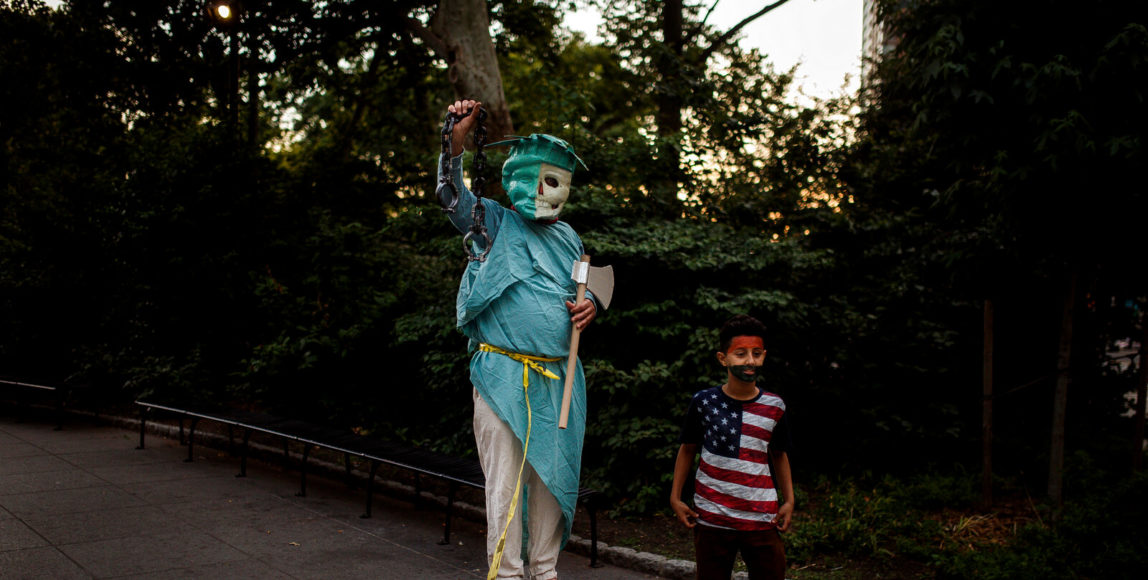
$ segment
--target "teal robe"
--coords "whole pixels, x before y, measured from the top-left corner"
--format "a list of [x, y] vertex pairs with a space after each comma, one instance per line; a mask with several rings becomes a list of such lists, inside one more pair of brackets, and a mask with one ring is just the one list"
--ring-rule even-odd
[[[485, 343], [508, 351], [561, 360], [539, 363], [560, 378], [550, 379], [531, 369], [529, 377], [531, 424], [527, 459], [562, 508], [565, 526], [562, 545], [569, 539], [580, 481], [580, 466], [586, 416], [585, 379], [580, 361], [576, 364], [568, 426], [567, 430], [558, 429], [572, 325], [565, 302], [575, 299], [577, 285], [571, 278], [573, 265], [583, 253], [582, 244], [572, 227], [561, 221], [546, 225], [526, 220], [489, 199], [482, 200], [486, 208], [485, 224], [494, 241], [485, 262], [471, 261], [463, 275], [457, 298], [457, 325], [469, 339], [473, 355], [470, 367], [471, 382], [493, 411], [509, 425], [521, 442], [527, 437], [528, 417], [523, 382], [523, 364], [499, 353], [477, 351], [478, 344]], [[475, 198], [462, 184], [460, 157], [454, 159], [452, 168], [461, 198], [451, 220], [462, 231], [467, 231]]]

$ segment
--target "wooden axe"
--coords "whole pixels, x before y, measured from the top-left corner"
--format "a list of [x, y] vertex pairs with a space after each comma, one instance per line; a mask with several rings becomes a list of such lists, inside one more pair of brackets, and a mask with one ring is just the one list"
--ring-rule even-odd
[[[603, 309], [608, 308], [611, 300], [614, 287], [614, 278], [612, 266], [598, 267], [590, 267], [590, 255], [582, 255], [580, 260], [574, 263], [572, 277], [577, 282], [576, 305], [584, 301], [587, 288], [592, 292]], [[566, 430], [568, 423], [568, 417], [572, 393], [572, 387], [575, 373], [580, 336], [580, 331], [575, 325], [571, 332], [570, 349], [567, 364], [564, 391], [558, 428]]]

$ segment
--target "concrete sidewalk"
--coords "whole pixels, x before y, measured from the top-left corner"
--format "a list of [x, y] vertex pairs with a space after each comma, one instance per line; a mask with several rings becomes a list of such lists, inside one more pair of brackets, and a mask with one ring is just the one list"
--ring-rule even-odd
[[[442, 535], [441, 511], [414, 509], [411, 504], [376, 495], [373, 518], [362, 519], [364, 493], [318, 476], [308, 477], [307, 498], [296, 497], [298, 474], [259, 462], [249, 462], [247, 478], [237, 478], [239, 460], [212, 448], [197, 446], [197, 461], [185, 464], [186, 449], [173, 440], [149, 436], [146, 450], [137, 450], [138, 433], [72, 418], [59, 432], [51, 421], [32, 419], [22, 424], [8, 413], [0, 417], [0, 579], [175, 578], [320, 578], [449, 579], [486, 577], [485, 540], [479, 525], [456, 517], [450, 546], [437, 545]], [[592, 570], [587, 558], [564, 551], [557, 567], [563, 579], [599, 580], [653, 578], [657, 577], [608, 565]]]

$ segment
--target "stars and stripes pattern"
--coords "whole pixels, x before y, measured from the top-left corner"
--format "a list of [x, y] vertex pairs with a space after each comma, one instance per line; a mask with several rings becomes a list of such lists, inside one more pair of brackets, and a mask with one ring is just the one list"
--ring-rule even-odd
[[692, 402], [690, 411], [701, 423], [701, 460], [696, 476], [694, 501], [699, 523], [716, 527], [737, 530], [759, 530], [773, 528], [779, 505], [768, 457], [769, 446], [774, 430], [785, 411], [785, 404], [778, 396], [764, 391], [753, 401], [738, 401], [726, 396], [718, 387], [699, 392]]

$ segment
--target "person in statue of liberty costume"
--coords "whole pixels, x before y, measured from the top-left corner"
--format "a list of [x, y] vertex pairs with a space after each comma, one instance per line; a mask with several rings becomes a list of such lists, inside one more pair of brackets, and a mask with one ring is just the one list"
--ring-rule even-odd
[[[577, 363], [568, 429], [558, 428], [572, 324], [581, 330], [595, 318], [598, 309], [590, 292], [584, 302], [574, 304], [576, 284], [571, 278], [572, 267], [583, 253], [582, 241], [570, 226], [557, 218], [569, 193], [573, 170], [581, 161], [566, 142], [551, 136], [537, 134], [500, 143], [512, 146], [503, 168], [503, 185], [513, 204], [513, 211], [482, 197], [491, 247], [485, 261], [471, 261], [463, 275], [457, 298], [457, 325], [470, 340], [475, 437], [486, 482], [488, 557], [492, 578], [523, 578], [523, 543], [532, 579], [547, 580], [558, 577], [555, 568], [559, 552], [569, 538], [579, 486], [580, 464], [586, 414], [585, 383], [581, 365]], [[468, 114], [455, 124], [451, 138], [451, 170], [459, 201], [450, 219], [460, 232], [468, 232], [476, 196], [463, 185], [461, 160], [465, 136], [475, 124], [481, 103], [464, 99], [448, 107], [450, 113]], [[488, 240], [479, 237], [470, 241], [481, 254]]]

